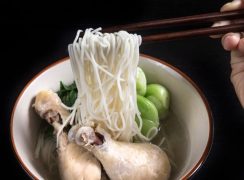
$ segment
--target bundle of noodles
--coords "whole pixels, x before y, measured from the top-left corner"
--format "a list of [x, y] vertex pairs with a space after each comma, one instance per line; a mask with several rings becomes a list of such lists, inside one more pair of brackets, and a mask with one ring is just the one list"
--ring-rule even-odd
[[[106, 130], [111, 135], [113, 139], [127, 142], [132, 141], [133, 137], [136, 136], [143, 140], [150, 140], [143, 136], [140, 131], [142, 125], [142, 121], [137, 107], [136, 94], [136, 72], [139, 60], [139, 47], [141, 43], [141, 37], [135, 34], [130, 34], [124, 31], [120, 31], [115, 33], [101, 33], [99, 29], [87, 29], [81, 39], [80, 35], [81, 31], [78, 31], [74, 42], [68, 47], [70, 59], [75, 81], [78, 91], [78, 97], [75, 103], [71, 109], [75, 115], [66, 119], [63, 125], [63, 127], [69, 123], [72, 125], [78, 124], [82, 126], [87, 126], [95, 128], [99, 126]], [[139, 120], [139, 126], [135, 121], [137, 115]]]

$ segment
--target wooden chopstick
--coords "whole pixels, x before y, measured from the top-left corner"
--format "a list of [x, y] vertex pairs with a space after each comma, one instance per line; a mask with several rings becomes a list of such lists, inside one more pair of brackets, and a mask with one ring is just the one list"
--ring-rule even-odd
[[194, 24], [199, 23], [214, 22], [228, 20], [243, 20], [238, 23], [236, 22], [232, 24], [223, 26], [215, 27], [210, 27], [194, 29], [176, 32], [163, 33], [151, 35], [143, 36], [142, 39], [145, 43], [160, 41], [180, 39], [190, 37], [200, 36], [215, 35], [219, 35], [230, 32], [239, 32], [244, 31], [244, 21], [243, 23], [244, 15], [244, 9], [226, 12], [222, 12], [203, 14], [198, 15], [167, 19], [143, 22], [131, 24], [115, 26], [109, 28], [105, 28], [102, 32], [112, 32], [120, 30], [132, 31], [136, 31], [160, 28], [160, 29], [167, 28], [174, 26]]
[[163, 28], [167, 28], [172, 26], [176, 26], [186, 24], [200, 23], [209, 22], [213, 22], [227, 20], [231, 20], [239, 18], [239, 19], [244, 18], [244, 10], [242, 9], [243, 10], [238, 10], [225, 12], [221, 12], [209, 13], [197, 15], [175, 18], [160, 20], [149, 21], [136, 23], [131, 24], [114, 26], [109, 28], [106, 28], [102, 31], [107, 32], [113, 32], [121, 30], [131, 31], [135, 31], [151, 29], [158, 28], [158, 27]]
[[169, 33], [164, 33], [152, 35], [144, 36], [142, 37], [142, 41], [143, 43], [147, 43], [163, 41], [179, 39], [183, 39], [183, 38], [200, 36], [215, 35], [221, 35], [230, 32], [243, 32], [244, 30], [244, 23], [239, 23], [241, 24], [234, 24], [223, 26], [216, 27], [202, 28], [191, 30], [182, 31]]

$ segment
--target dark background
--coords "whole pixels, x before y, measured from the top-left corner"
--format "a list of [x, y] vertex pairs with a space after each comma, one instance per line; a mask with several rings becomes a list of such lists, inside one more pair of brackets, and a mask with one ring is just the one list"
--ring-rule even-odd
[[[218, 11], [221, 6], [228, 1], [222, 0], [175, 0], [167, 1], [163, 0], [131, 1], [127, 3], [124, 1], [92, 1], [81, 2], [77, 3], [69, 1], [62, 3], [61, 1], [55, 4], [38, 2], [34, 1], [29, 3], [9, 1], [0, 2], [0, 37], [1, 69], [0, 73], [1, 81], [1, 98], [0, 145], [0, 161], [4, 163], [4, 169], [9, 169], [11, 173], [4, 172], [8, 179], [29, 179], [28, 175], [23, 170], [16, 159], [13, 153], [10, 141], [9, 130], [10, 114], [15, 101], [19, 93], [30, 79], [43, 68], [59, 59], [67, 56], [67, 46], [73, 39], [77, 30], [89, 27], [95, 28], [100, 26], [104, 27], [112, 25], [136, 22], [146, 20], [169, 18]], [[203, 165], [191, 179], [244, 179], [244, 167], [243, 163], [244, 157], [243, 153], [244, 131], [244, 112], [239, 103], [229, 78], [230, 76], [229, 53], [223, 50], [219, 40], [203, 37], [201, 38], [192, 38], [167, 42], [157, 43], [141, 46], [141, 52], [153, 56], [160, 58], [180, 69], [193, 79], [203, 92], [208, 100], [214, 117], [214, 138], [212, 148], [208, 158]]]

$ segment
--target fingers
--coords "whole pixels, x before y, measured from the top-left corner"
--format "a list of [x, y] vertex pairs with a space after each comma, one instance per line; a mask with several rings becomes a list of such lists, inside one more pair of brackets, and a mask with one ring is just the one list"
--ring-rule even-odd
[[[222, 6], [220, 10], [222, 12], [226, 11], [230, 11], [244, 8], [244, 0], [235, 0], [233, 1], [228, 3]], [[234, 20], [230, 22], [231, 21], [220, 21], [213, 24], [212, 27], [221, 26], [229, 25], [231, 23], [243, 23], [244, 20], [242, 19], [238, 20]], [[224, 35], [212, 35], [209, 37], [214, 38], [219, 38], [223, 36]]]
[[[224, 49], [228, 51], [230, 51], [238, 49], [239, 44], [240, 40], [240, 33], [229, 33], [225, 34], [222, 38], [222, 42], [221, 40]], [[243, 46], [242, 44], [241, 46]]]
[[[232, 66], [231, 80], [234, 86], [237, 95], [243, 108], [244, 108], [244, 42], [243, 33], [228, 33], [222, 37], [222, 44], [225, 50], [231, 51], [231, 68]], [[244, 8], [244, 0], [235, 0], [229, 3], [228, 3], [223, 6], [222, 7], [220, 11], [222, 12], [226, 11], [230, 11]], [[230, 23], [238, 23], [234, 21], [233, 21]], [[241, 19], [237, 21], [244, 21]]]
[[222, 37], [222, 44], [225, 50], [230, 51], [234, 51], [233, 57], [242, 57], [244, 60], [244, 38], [242, 34], [244, 33], [229, 33], [227, 34], [226, 35]]
[[237, 95], [243, 108], [244, 108], [244, 51], [241, 52], [241, 50], [244, 50], [244, 49], [242, 49], [244, 46], [244, 39], [241, 39], [239, 42], [237, 49], [238, 50], [235, 50], [231, 51], [231, 66], [232, 70], [231, 75], [231, 80], [233, 84]]
[[242, 0], [243, 1], [239, 0], [235, 0], [237, 1], [233, 1], [222, 6], [220, 10], [222, 12], [226, 11], [230, 11], [240, 9], [244, 7], [244, 1]]
[[[219, 22], [215, 22], [212, 26], [213, 27], [223, 26], [231, 24], [230, 23], [230, 21], [217, 21]], [[220, 35], [210, 35], [211, 38], [220, 38], [224, 35], [218, 34]]]
[[[232, 50], [240, 50], [242, 53], [244, 48], [243, 41], [244, 41], [242, 37], [242, 40], [239, 33], [228, 33], [222, 37], [222, 44], [225, 50], [231, 51]], [[240, 9], [244, 8], [244, 0], [235, 0], [231, 2], [226, 4], [223, 6], [222, 7], [220, 11], [229, 11], [233, 10]], [[238, 23], [243, 22], [243, 19], [236, 21], [231, 23]], [[226, 25], [226, 23], [223, 24]], [[218, 26], [218, 25], [219, 24], [215, 25]]]

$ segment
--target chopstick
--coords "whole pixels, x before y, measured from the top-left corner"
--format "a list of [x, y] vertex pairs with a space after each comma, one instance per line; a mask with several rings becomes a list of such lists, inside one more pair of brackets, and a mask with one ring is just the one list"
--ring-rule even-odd
[[162, 20], [158, 20], [142, 22], [124, 25], [115, 26], [108, 28], [104, 29], [104, 32], [112, 32], [122, 30], [132, 31], [136, 31], [148, 29], [153, 29], [159, 27], [170, 27], [185, 24], [198, 23], [209, 22], [213, 22], [227, 20], [232, 20], [238, 18], [244, 18], [244, 10], [234, 10], [236, 11], [221, 12], [207, 13], [198, 15], [188, 16], [183, 17], [166, 19]]
[[212, 35], [221, 35], [230, 32], [239, 32], [244, 31], [244, 23], [239, 23], [241, 24], [234, 24], [216, 27], [203, 28], [192, 30], [183, 31], [168, 33], [164, 33], [153, 35], [143, 36], [142, 38], [142, 42], [149, 43], [162, 41], [171, 40], [181, 39], [189, 37], [203, 36]]
[[[106, 28], [102, 31], [107, 32], [112, 32], [120, 30], [133, 31], [137, 31], [153, 29], [160, 28], [160, 29], [167, 28], [174, 26], [187, 25], [197, 24], [209, 22], [214, 22], [227, 20], [244, 19], [244, 10], [234, 10], [236, 11], [221, 12], [202, 14], [198, 15], [175, 18], [160, 20], [149, 21], [131, 24], [115, 26], [108, 28]], [[239, 22], [241, 23], [237, 23], [224, 26], [216, 27], [209, 27], [189, 30], [176, 32], [156, 34], [154, 35], [150, 35], [143, 37], [143, 42], [151, 42], [168, 40], [172, 40], [182, 38], [198, 36], [214, 35], [227, 33], [228, 32], [237, 32], [244, 31], [244, 22]]]

